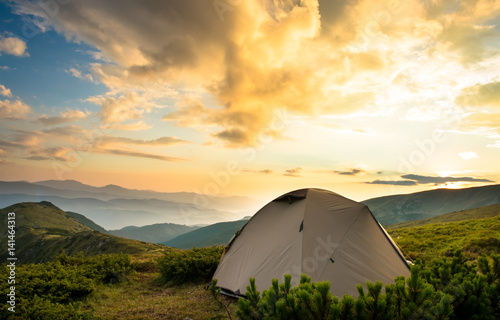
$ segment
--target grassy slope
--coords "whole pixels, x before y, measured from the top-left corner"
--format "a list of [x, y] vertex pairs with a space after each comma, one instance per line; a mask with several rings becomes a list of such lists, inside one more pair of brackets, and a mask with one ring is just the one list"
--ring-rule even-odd
[[[0, 210], [0, 219], [4, 225], [7, 225], [7, 213], [11, 212], [15, 212], [15, 219], [17, 228], [21, 226], [36, 229], [45, 229], [47, 228], [63, 230], [69, 233], [75, 233], [85, 231], [91, 231], [92, 229], [86, 226], [76, 219], [70, 216], [65, 212], [60, 209], [49, 202], [43, 201], [39, 203], [26, 202], [13, 205]], [[5, 236], [7, 232], [7, 228], [3, 228], [0, 232], [0, 236]]]
[[388, 227], [388, 232], [408, 256], [412, 259], [422, 259], [429, 260], [435, 257], [442, 256], [449, 256], [457, 249], [462, 249], [465, 254], [473, 258], [477, 258], [482, 253], [500, 253], [500, 205], [493, 205], [480, 208], [460, 211], [443, 215], [430, 219], [425, 219], [416, 221], [397, 224]]
[[[0, 210], [0, 219], [6, 227], [7, 213], [16, 212], [16, 256], [20, 263], [35, 263], [53, 260], [58, 254], [64, 251], [70, 256], [81, 251], [86, 255], [102, 253], [114, 253], [119, 252], [133, 254], [162, 250], [164, 246], [106, 235], [93, 230], [49, 202], [42, 202], [38, 203], [20, 203]], [[3, 241], [0, 245], [0, 259], [5, 260], [7, 256], [7, 241]], [[6, 239], [7, 228], [3, 228], [0, 232], [0, 238]]]
[[100, 232], [104, 234], [108, 234], [107, 230], [106, 230], [102, 227], [86, 217], [85, 216], [78, 213], [67, 211], [66, 213], [72, 217], [76, 219], [86, 226], [92, 229], [93, 230]]
[[196, 247], [202, 247], [216, 245], [226, 245], [236, 231], [240, 229], [248, 220], [237, 220], [239, 221], [224, 222], [218, 223], [204, 227], [198, 229], [179, 236], [173, 239], [163, 243], [168, 246], [185, 249]]
[[500, 203], [500, 185], [491, 185], [487, 186], [459, 189], [437, 189], [402, 195], [395, 195], [376, 198], [363, 201], [368, 206], [380, 223], [384, 226], [401, 222], [430, 218], [446, 213], [467, 209], [478, 208]]
[[385, 227], [387, 231], [390, 230], [411, 227], [415, 227], [430, 224], [454, 222], [472, 219], [481, 219], [494, 217], [500, 215], [500, 204], [493, 205], [472, 209], [458, 211], [445, 214], [432, 218], [418, 220], [406, 222], [402, 222]]
[[190, 232], [199, 228], [195, 226], [190, 226], [168, 223], [161, 223], [139, 227], [126, 227], [119, 230], [110, 230], [109, 234], [130, 239], [145, 241], [153, 243], [162, 243], [183, 234]]

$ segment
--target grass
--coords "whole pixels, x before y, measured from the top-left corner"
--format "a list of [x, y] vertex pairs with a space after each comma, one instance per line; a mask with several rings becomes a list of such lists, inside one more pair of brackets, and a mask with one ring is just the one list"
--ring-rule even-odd
[[[84, 304], [83, 310], [93, 310], [94, 316], [98, 319], [188, 319], [225, 319], [227, 313], [214, 301], [206, 284], [190, 284], [171, 286], [164, 286], [158, 283], [157, 279], [159, 274], [155, 266], [131, 275], [125, 283], [114, 285], [101, 285]], [[152, 255], [147, 258], [137, 257], [135, 262], [145, 265], [155, 259], [157, 255]], [[236, 301], [231, 304], [230, 308], [235, 320]]]
[[384, 228], [387, 230], [399, 229], [404, 228], [421, 226], [431, 224], [453, 222], [455, 222], [473, 219], [482, 219], [495, 217], [500, 215], [500, 204], [496, 204], [488, 206], [473, 209], [463, 210], [440, 215], [436, 217], [430, 218], [399, 223], [387, 226]]
[[420, 226], [390, 230], [389, 233], [407, 255], [411, 259], [431, 260], [436, 257], [445, 256], [451, 256], [456, 249], [462, 249], [465, 256], [472, 259], [476, 259], [482, 254], [500, 253], [500, 216], [491, 218], [466, 220], [461, 221], [431, 224]]

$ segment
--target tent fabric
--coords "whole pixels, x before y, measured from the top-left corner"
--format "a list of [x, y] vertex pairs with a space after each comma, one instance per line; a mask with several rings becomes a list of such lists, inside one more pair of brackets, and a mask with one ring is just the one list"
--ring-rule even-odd
[[410, 276], [410, 270], [403, 255], [391, 238], [377, 221], [367, 206], [326, 190], [318, 189], [300, 189], [283, 195], [270, 202], [255, 214], [235, 235], [230, 241], [213, 277], [218, 280], [218, 287], [243, 297], [250, 277], [255, 278], [258, 291], [270, 288], [273, 277], [283, 281], [284, 274], [291, 274], [293, 286], [299, 283], [301, 273], [306, 273], [315, 281], [330, 281], [332, 294], [341, 297], [346, 294], [357, 297], [357, 284], [365, 285], [367, 281], [388, 283], [392, 283], [397, 276]]

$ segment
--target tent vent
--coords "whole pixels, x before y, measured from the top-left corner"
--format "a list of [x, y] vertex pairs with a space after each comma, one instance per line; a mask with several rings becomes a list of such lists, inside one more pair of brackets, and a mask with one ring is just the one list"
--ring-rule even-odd
[[282, 200], [288, 201], [289, 204], [291, 204], [296, 201], [298, 200], [305, 199], [307, 195], [308, 189], [299, 189], [301, 190], [296, 190], [283, 195], [279, 197], [272, 201], [284, 201]]
[[303, 229], [303, 220], [302, 220], [299, 231], [300, 233]]

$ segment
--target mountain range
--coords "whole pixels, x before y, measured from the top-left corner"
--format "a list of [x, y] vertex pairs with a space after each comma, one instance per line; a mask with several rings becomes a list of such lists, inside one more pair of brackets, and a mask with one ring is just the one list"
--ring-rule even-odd
[[[0, 207], [11, 205], [15, 203], [49, 201], [85, 226], [99, 233], [152, 243], [156, 243], [179, 248], [188, 248], [227, 243], [234, 233], [242, 227], [249, 217], [234, 222], [234, 213], [222, 211], [222, 208], [233, 208], [239, 203], [250, 208], [250, 199], [242, 197], [214, 197], [210, 206], [204, 207], [181, 201], [189, 201], [188, 193], [161, 193], [153, 191], [127, 189], [117, 186], [93, 187], [74, 181], [44, 181], [33, 183], [19, 181], [17, 182], [0, 182]], [[370, 199], [362, 202], [367, 205], [381, 224], [385, 226], [422, 219], [428, 219], [445, 213], [482, 207], [500, 203], [500, 185], [485, 186], [461, 189], [438, 189], [408, 194], [394, 195]], [[190, 194], [191, 200], [202, 195]], [[217, 205], [227, 199], [229, 204]]]
[[[36, 263], [50, 261], [63, 252], [69, 255], [74, 255], [80, 252], [87, 256], [102, 253], [118, 253], [141, 254], [148, 253], [156, 256], [168, 248], [164, 245], [148, 243], [144, 241], [133, 240], [102, 233], [103, 228], [83, 216], [78, 214], [65, 212], [49, 202], [41, 202], [37, 203], [19, 203], [0, 210], [0, 221], [7, 226], [7, 217], [9, 212], [15, 212], [16, 229], [15, 238], [15, 256], [19, 263]], [[215, 224], [197, 229], [183, 234], [165, 242], [165, 245], [180, 248], [187, 248], [226, 244], [234, 234], [238, 230], [248, 221], [248, 217], [242, 220]], [[454, 223], [467, 220], [490, 219], [500, 216], [500, 204], [488, 206], [449, 213], [430, 218], [396, 224], [385, 227], [389, 232], [399, 234], [401, 230], [427, 225], [434, 225]], [[153, 229], [170, 227], [179, 230], [179, 226], [171, 225], [159, 225], [146, 227], [126, 228], [122, 231], [132, 231], [150, 227]], [[0, 259], [6, 260], [8, 256], [7, 240], [0, 243]], [[0, 238], [7, 239], [8, 229], [0, 230]], [[490, 229], [498, 227], [491, 225]], [[498, 251], [498, 247], [494, 250]]]
[[78, 212], [107, 229], [117, 229], [128, 226], [142, 226], [160, 223], [172, 223], [188, 225], [210, 224], [245, 216], [254, 210], [256, 203], [247, 197], [235, 197], [215, 196], [184, 192], [172, 193], [166, 193], [144, 190], [132, 190], [113, 185], [98, 187], [91, 186], [72, 180], [59, 181], [55, 180], [33, 182], [20, 181], [0, 182], [0, 208], [22, 202], [34, 202], [47, 201], [53, 203], [65, 211]]

